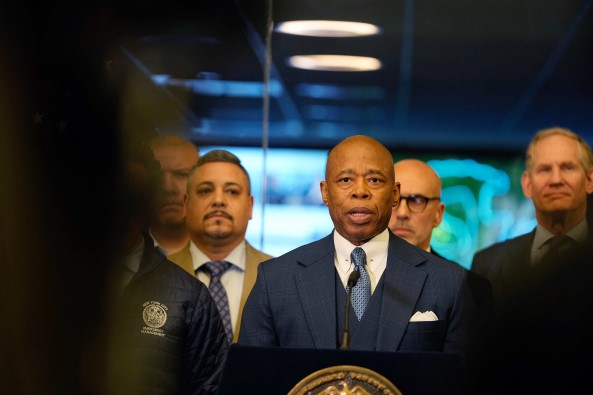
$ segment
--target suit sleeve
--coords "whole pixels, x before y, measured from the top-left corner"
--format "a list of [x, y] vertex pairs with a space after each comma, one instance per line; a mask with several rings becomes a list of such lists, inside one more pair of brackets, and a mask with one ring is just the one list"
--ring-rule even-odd
[[270, 347], [279, 345], [275, 330], [269, 302], [268, 291], [268, 286], [266, 282], [265, 264], [259, 264], [257, 271], [257, 276], [255, 284], [246, 302], [243, 313], [238, 343], [243, 345], [252, 346]]
[[450, 317], [443, 348], [444, 352], [456, 352], [461, 354], [465, 364], [469, 363], [473, 347], [475, 346], [477, 325], [477, 314], [475, 302], [470, 289], [468, 279], [468, 272], [462, 269], [459, 278], [457, 293]]

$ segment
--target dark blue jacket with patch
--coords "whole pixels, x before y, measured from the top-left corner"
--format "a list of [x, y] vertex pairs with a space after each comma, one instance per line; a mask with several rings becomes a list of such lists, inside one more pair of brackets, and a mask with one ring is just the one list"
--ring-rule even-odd
[[139, 270], [125, 288], [120, 298], [115, 301], [116, 314], [113, 323], [113, 343], [110, 388], [110, 394], [214, 394], [217, 389], [228, 347], [225, 331], [216, 306], [206, 286], [169, 260], [157, 249], [149, 236], [145, 234], [145, 246]]

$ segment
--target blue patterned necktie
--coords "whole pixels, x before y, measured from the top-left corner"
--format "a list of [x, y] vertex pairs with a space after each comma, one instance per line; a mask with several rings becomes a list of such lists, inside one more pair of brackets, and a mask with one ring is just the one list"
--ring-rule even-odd
[[223, 261], [212, 261], [205, 264], [206, 268], [205, 269], [210, 272], [210, 280], [209, 291], [217, 306], [222, 319], [229, 344], [232, 342], [233, 335], [232, 330], [232, 324], [230, 312], [226, 290], [221, 282], [221, 277], [231, 265], [229, 262]]
[[[361, 320], [365, 309], [371, 296], [371, 284], [369, 275], [365, 269], [366, 259], [365, 251], [361, 247], [356, 247], [351, 254], [351, 262], [353, 262], [355, 266], [355, 270], [359, 271], [360, 277], [358, 281], [352, 290], [351, 297], [351, 302], [356, 315], [359, 321]], [[348, 286], [346, 290], [348, 293]]]

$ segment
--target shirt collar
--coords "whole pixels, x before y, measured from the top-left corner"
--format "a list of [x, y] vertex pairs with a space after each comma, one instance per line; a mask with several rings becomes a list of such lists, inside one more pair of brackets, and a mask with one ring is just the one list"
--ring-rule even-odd
[[145, 244], [144, 236], [141, 242], [130, 254], [129, 254], [124, 257], [122, 264], [134, 273], [136, 273], [139, 271], [140, 265], [144, 250]]
[[[223, 260], [229, 262], [235, 267], [243, 271], [245, 270], [246, 252], [246, 243], [244, 239], [243, 241], [236, 246]], [[194, 268], [194, 271], [198, 269], [203, 265], [212, 260], [196, 246], [192, 240], [190, 243], [190, 255], [191, 255]]]
[[149, 235], [153, 240], [154, 242], [154, 246], [158, 248], [165, 256], [168, 256], [169, 254], [168, 250], [161, 245], [157, 240], [156, 238], [152, 233], [151, 229], [149, 227], [148, 231]]
[[[387, 255], [389, 239], [389, 233], [387, 229], [385, 230], [364, 244], [360, 246], [364, 250], [367, 257], [367, 266], [371, 272], [375, 272], [379, 264]], [[345, 273], [350, 269], [351, 264], [350, 259], [350, 255], [353, 249], [357, 247], [347, 240], [334, 229], [334, 244], [336, 251], [336, 262]]]
[[[586, 218], [566, 233], [566, 235], [570, 237], [578, 243], [582, 243], [586, 242], [588, 234], [588, 230]], [[555, 235], [540, 225], [537, 225], [534, 238], [533, 245], [536, 249], [541, 249], [548, 240]]]

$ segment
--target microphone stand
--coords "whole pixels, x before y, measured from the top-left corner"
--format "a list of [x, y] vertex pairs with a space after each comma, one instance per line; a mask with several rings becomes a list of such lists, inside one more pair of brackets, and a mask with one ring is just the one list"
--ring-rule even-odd
[[340, 350], [348, 350], [350, 342], [349, 325], [349, 316], [351, 300], [351, 294], [352, 290], [356, 284], [360, 276], [360, 272], [357, 270], [353, 270], [349, 276], [347, 283], [348, 289], [345, 309], [344, 322], [343, 330], [341, 338]]

